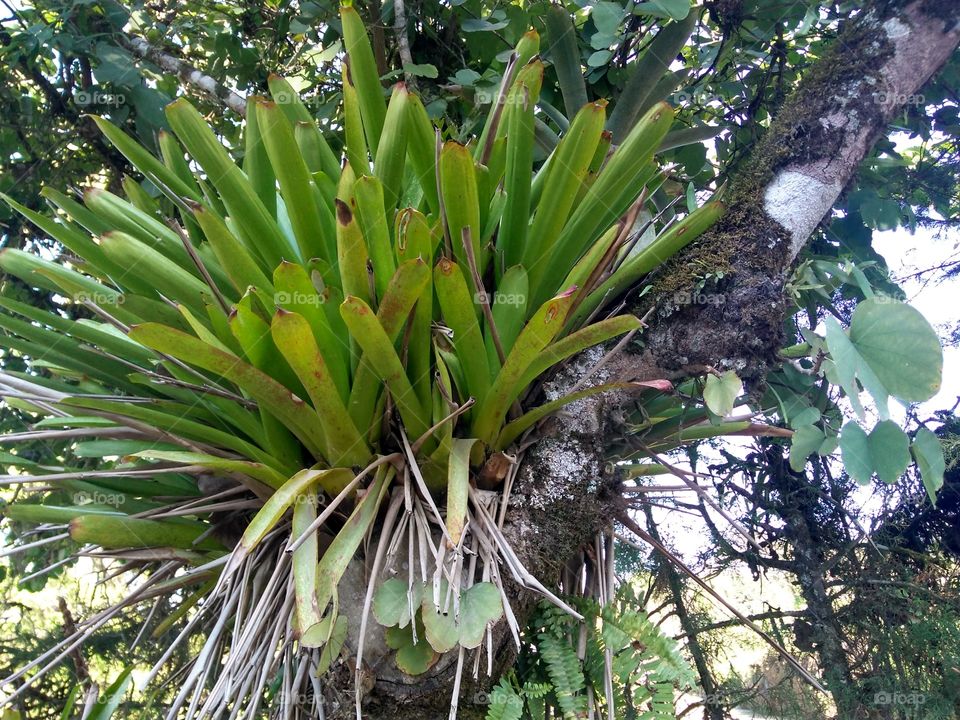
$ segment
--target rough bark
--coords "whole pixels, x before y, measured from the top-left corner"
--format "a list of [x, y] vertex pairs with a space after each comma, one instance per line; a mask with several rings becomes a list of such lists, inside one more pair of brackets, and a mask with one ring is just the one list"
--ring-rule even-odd
[[[649, 309], [654, 308], [650, 329], [643, 334], [647, 350], [644, 362], [647, 374], [682, 373], [709, 365], [735, 369], [748, 380], [762, 378], [780, 346], [784, 283], [799, 251], [830, 210], [877, 139], [891, 120], [949, 57], [960, 41], [957, 4], [916, 1], [904, 4], [878, 2], [852, 20], [825, 56], [812, 66], [733, 181], [725, 200], [730, 209], [721, 221], [697, 243], [668, 264], [654, 277]], [[697, 290], [704, 268], [723, 272], [723, 278]], [[690, 295], [711, 294], [711, 304], [680, 304], [672, 300]]]
[[[832, 50], [813, 66], [731, 186], [726, 199], [730, 210], [717, 227], [654, 278], [652, 326], [643, 334], [643, 354], [620, 354], [591, 381], [643, 379], [680, 375], [709, 366], [732, 367], [749, 379], [760, 380], [780, 347], [784, 309], [783, 288], [791, 266], [806, 240], [829, 211], [890, 119], [948, 58], [960, 41], [960, 9], [952, 2], [921, 0], [909, 3], [880, 2], [851, 21]], [[528, 568], [546, 583], [556, 579], [565, 562], [614, 518], [617, 481], [604, 450], [616, 434], [625, 398], [609, 394], [578, 401], [550, 423], [540, 439], [526, 451], [513, 491], [505, 533]], [[388, 675], [376, 677], [367, 705], [371, 717], [442, 719], [448, 712], [454, 665], [449, 662], [415, 685], [405, 685]], [[723, 303], [679, 306], [670, 299], [697, 284], [696, 269], [706, 267], [725, 271], [724, 281], [707, 291], [723, 294]], [[553, 393], [570, 389], [601, 355], [595, 348], [568, 365], [553, 382]], [[460, 716], [470, 718], [486, 710], [472, 703], [476, 689], [468, 682], [460, 693]], [[512, 659], [512, 641], [501, 623], [497, 637], [503, 664]], [[516, 592], [518, 618], [532, 604], [530, 593]]]

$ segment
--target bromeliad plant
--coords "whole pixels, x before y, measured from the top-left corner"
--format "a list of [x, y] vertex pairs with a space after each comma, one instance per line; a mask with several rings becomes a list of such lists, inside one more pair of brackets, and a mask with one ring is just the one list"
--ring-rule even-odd
[[[653, 158], [674, 117], [668, 104], [653, 104], [614, 148], [601, 101], [583, 105], [547, 161], [534, 167], [534, 117], [544, 70], [534, 32], [523, 37], [479, 139], [442, 141], [419, 99], [398, 83], [386, 103], [357, 11], [344, 6], [343, 137], [332, 143], [283, 79], [270, 78], [273, 100], [249, 100], [242, 165], [237, 165], [194, 107], [182, 98], [166, 108], [172, 134], [160, 134], [160, 159], [102, 118], [98, 127], [146, 180], [124, 182], [127, 198], [90, 188], [80, 202], [51, 189], [44, 194], [59, 212], [54, 220], [6, 200], [66, 249], [61, 263], [9, 248], [0, 253], [0, 268], [31, 286], [60, 296], [64, 312], [44, 310], [0, 296], [6, 348], [31, 360], [32, 373], [3, 372], [0, 388], [7, 403], [38, 418], [31, 431], [5, 439], [76, 439], [72, 456], [103, 458], [102, 470], [80, 470], [71, 456], [52, 468], [9, 454], [3, 459], [20, 470], [3, 481], [28, 490], [5, 514], [54, 534], [29, 545], [60, 540], [65, 532], [88, 553], [150, 572], [123, 602], [84, 623], [58, 647], [8, 678], [20, 694], [122, 608], [176, 597], [175, 610], [152, 629], [156, 637], [183, 625], [147, 679], [156, 677], [173, 648], [202, 629], [205, 643], [180, 679], [171, 717], [185, 708], [190, 717], [243, 707], [253, 717], [262, 702], [290, 712], [290, 698], [314, 695], [316, 676], [334, 664], [350, 635], [359, 677], [370, 613], [383, 625], [401, 671], [422, 674], [450, 650], [461, 663], [503, 614], [519, 644], [519, 627], [505, 595], [499, 567], [576, 617], [580, 616], [527, 572], [501, 533], [519, 440], [565, 403], [606, 390], [643, 391], [645, 384], [598, 385], [537, 406], [536, 383], [554, 367], [584, 349], [637, 330], [642, 323], [631, 315], [606, 316], [610, 303], [717, 220], [723, 206], [714, 201], [666, 225], [651, 198], [666, 176]], [[346, 621], [343, 584], [359, 582], [351, 561], [364, 548], [368, 573], [359, 628]]]

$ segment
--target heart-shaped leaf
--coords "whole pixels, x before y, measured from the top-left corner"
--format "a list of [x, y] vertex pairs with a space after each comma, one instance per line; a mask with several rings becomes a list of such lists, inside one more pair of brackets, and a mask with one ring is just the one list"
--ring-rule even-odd
[[734, 371], [727, 371], [718, 376], [712, 374], [707, 376], [706, 382], [703, 393], [704, 400], [708, 408], [717, 415], [723, 417], [730, 414], [733, 409], [735, 401], [742, 391], [742, 382]]
[[435, 606], [430, 593], [424, 598], [421, 611], [426, 639], [437, 652], [443, 653], [452, 650], [459, 643], [459, 629], [455, 619], [452, 598], [447, 612], [442, 612], [446, 605], [446, 583], [441, 587], [440, 600], [440, 609]]

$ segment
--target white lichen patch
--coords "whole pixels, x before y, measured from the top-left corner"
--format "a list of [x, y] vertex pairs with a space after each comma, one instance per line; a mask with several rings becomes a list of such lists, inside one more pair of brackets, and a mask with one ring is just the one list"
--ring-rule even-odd
[[544, 463], [551, 479], [549, 483], [539, 484], [538, 491], [528, 498], [530, 506], [540, 510], [546, 510], [558, 503], [576, 500], [583, 492], [583, 482], [588, 477], [597, 473], [595, 459], [579, 449], [576, 442], [563, 442], [550, 438], [542, 439], [538, 451], [538, 461]]
[[[604, 346], [594, 346], [583, 351], [570, 360], [560, 371], [552, 381], [544, 384], [544, 393], [547, 401], [552, 401], [569, 393], [600, 361], [605, 353]], [[602, 383], [606, 377], [606, 372], [602, 369], [590, 377], [586, 386]]]
[[766, 189], [764, 197], [764, 208], [768, 215], [779, 223], [790, 232], [792, 254], [796, 255], [823, 217], [830, 209], [843, 187], [835, 183], [826, 183], [805, 173], [788, 168], [779, 172]]
[[904, 23], [894, 16], [883, 23], [883, 27], [888, 37], [892, 40], [897, 40], [906, 37], [910, 34], [910, 26]]

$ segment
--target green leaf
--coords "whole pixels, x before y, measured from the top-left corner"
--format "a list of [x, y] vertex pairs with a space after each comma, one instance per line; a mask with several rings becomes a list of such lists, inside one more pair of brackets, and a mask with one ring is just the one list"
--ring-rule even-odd
[[506, 200], [496, 242], [498, 251], [503, 253], [505, 267], [511, 268], [520, 262], [530, 219], [530, 200], [534, 145], [534, 109], [540, 94], [544, 71], [543, 62], [534, 61], [520, 70], [516, 82], [508, 94], [503, 125], [506, 129], [506, 149], [504, 183]]
[[423, 190], [424, 197], [431, 212], [439, 215], [440, 207], [436, 179], [436, 142], [433, 125], [420, 98], [415, 94], [411, 94], [407, 104], [408, 113], [407, 128], [410, 135], [407, 146], [408, 156], [418, 183]]
[[444, 320], [453, 332], [453, 345], [466, 377], [467, 390], [478, 402], [482, 402], [486, 395], [490, 385], [490, 372], [480, 326], [475, 307], [468, 285], [460, 266], [446, 258], [441, 258], [434, 268], [434, 284]]
[[467, 516], [468, 494], [470, 479], [470, 454], [476, 440], [457, 438], [453, 443], [448, 462], [447, 506], [446, 513], [446, 524], [448, 533], [454, 546], [458, 546], [462, 536]]
[[415, 610], [421, 605], [424, 588], [423, 583], [415, 582], [410, 589], [407, 583], [397, 578], [390, 578], [383, 582], [374, 594], [372, 610], [375, 618], [382, 625], [388, 627], [397, 626], [402, 629], [411, 622], [411, 607]]
[[480, 582], [461, 592], [459, 600], [459, 615], [454, 614], [455, 605], [454, 598], [450, 598], [448, 607], [447, 586], [445, 582], [440, 587], [439, 599], [440, 607], [435, 606], [433, 594], [427, 589], [421, 607], [421, 611], [427, 640], [437, 652], [446, 652], [459, 645], [467, 649], [477, 648], [482, 641], [484, 633], [489, 624], [498, 621], [503, 614], [503, 607], [500, 592], [494, 584], [489, 582]]
[[315, 597], [319, 548], [318, 536], [316, 530], [310, 531], [311, 526], [317, 517], [317, 494], [310, 486], [296, 495], [293, 502], [291, 538], [301, 538], [306, 532], [310, 533], [292, 554], [292, 568], [296, 618], [296, 631], [300, 632], [322, 622], [321, 609], [317, 605]]
[[[578, 258], [623, 215], [642, 193], [645, 183], [644, 178], [653, 175], [651, 162], [654, 152], [673, 122], [674, 111], [667, 103], [658, 103], [651, 108], [632, 129], [608, 160], [593, 183], [573, 210], [555, 243], [555, 251], [544, 277], [551, 278], [565, 277], [569, 270], [572, 258]], [[659, 252], [657, 258], [645, 272], [655, 267], [672, 253]], [[683, 229], [677, 237], [689, 232]], [[696, 215], [691, 213], [684, 222]]]
[[245, 553], [249, 553], [278, 522], [295, 501], [314, 486], [330, 476], [338, 476], [342, 478], [352, 477], [352, 472], [341, 468], [323, 470], [313, 469], [304, 469], [294, 475], [271, 496], [248, 524], [238, 546]]
[[526, 387], [555, 364], [584, 350], [631, 331], [639, 329], [642, 325], [639, 319], [632, 315], [622, 315], [606, 319], [583, 328], [560, 339], [546, 347], [535, 359], [526, 372], [520, 386], [522, 388]]
[[868, 435], [855, 421], [848, 421], [841, 430], [840, 439], [841, 456], [847, 473], [862, 484], [868, 484], [874, 473], [886, 483], [896, 482], [906, 469], [910, 461], [909, 440], [900, 427], [892, 421], [886, 420], [878, 423]]
[[247, 246], [256, 249], [271, 268], [291, 252], [292, 248], [275, 220], [260, 200], [248, 178], [232, 160], [224, 147], [196, 109], [181, 97], [166, 107], [166, 113], [172, 128], [187, 150], [206, 172], [207, 177], [220, 194], [222, 200]]
[[487, 445], [493, 445], [509, 408], [516, 399], [522, 389], [521, 383], [528, 369], [559, 332], [563, 326], [573, 298], [569, 292], [558, 296], [543, 304], [531, 318], [517, 339], [501, 370], [486, 396], [480, 403], [473, 420], [473, 434]]
[[341, 615], [337, 617], [326, 643], [321, 650], [317, 665], [317, 675], [323, 675], [328, 671], [334, 661], [340, 654], [345, 643], [348, 629], [348, 620], [346, 616]]
[[651, 15], [657, 17], [669, 18], [677, 21], [682, 20], [691, 14], [690, 0], [649, 0], [651, 1], [638, 3], [633, 9], [634, 13]]
[[315, 339], [310, 325], [302, 315], [280, 309], [276, 313], [269, 329], [277, 346], [305, 387], [318, 416], [324, 419], [321, 430], [324, 436], [327, 458], [333, 465], [344, 466], [362, 465], [369, 460], [369, 449], [350, 417]]
[[601, 34], [610, 35], [616, 33], [625, 14], [624, 8], [620, 3], [603, 0], [594, 4], [591, 10], [591, 16], [597, 29]]
[[522, 264], [527, 268], [532, 296], [530, 307], [535, 308], [552, 296], [556, 290], [556, 282], [567, 274], [558, 272], [559, 277], [547, 275], [548, 262], [557, 245], [558, 237], [570, 214], [601, 138], [605, 117], [605, 102], [593, 102], [585, 105], [577, 114], [553, 155], [540, 199], [525, 245]]
[[[388, 207], [385, 203], [385, 186], [377, 176], [363, 175], [354, 183], [354, 193], [358, 220], [373, 270], [373, 276], [377, 299], [381, 300], [384, 296], [388, 285], [396, 269], [394, 251], [391, 244], [390, 231], [387, 224]], [[389, 206], [389, 215], [393, 215], [393, 207]], [[391, 201], [396, 205], [396, 196]]]
[[585, 83], [580, 63], [580, 56], [575, 28], [570, 14], [562, 6], [550, 4], [545, 17], [547, 46], [550, 50], [550, 58], [556, 69], [567, 116], [571, 118], [588, 102]]
[[[425, 638], [432, 648], [440, 653], [445, 653], [456, 647], [459, 641], [459, 631], [453, 610], [454, 598], [447, 598], [447, 585], [444, 581], [441, 586], [439, 599], [441, 610], [434, 605], [432, 592], [428, 589], [422, 602], [421, 611]], [[441, 612], [446, 602], [449, 602], [448, 612]]]
[[938, 491], [944, 484], [944, 476], [946, 468], [942, 445], [936, 434], [922, 426], [916, 433], [911, 449], [914, 458], [920, 471], [922, 481], [932, 503], [936, 504], [936, 495]]
[[708, 375], [703, 393], [704, 400], [708, 408], [715, 414], [724, 418], [732, 412], [736, 400], [741, 394], [743, 389], [742, 382], [734, 371], [725, 371], [719, 377], [713, 374]]
[[[392, 466], [385, 471], [382, 466], [374, 481], [368, 488], [343, 527], [336, 535], [321, 558], [317, 571], [318, 580], [317, 589], [317, 597], [318, 607], [325, 608], [327, 604], [335, 595], [337, 586], [345, 571], [374, 521], [384, 495], [395, 474]], [[300, 640], [306, 647], [316, 647], [320, 638], [312, 637], [308, 631]]]
[[426, 640], [422, 623], [418, 615], [417, 622], [417, 642], [413, 643], [413, 626], [406, 628], [389, 628], [385, 634], [388, 647], [396, 650], [396, 662], [399, 669], [408, 675], [414, 676], [423, 674], [436, 663], [440, 656]]
[[341, 5], [340, 12], [343, 34], [344, 45], [349, 61], [350, 74], [355, 87], [367, 143], [372, 153], [376, 155], [383, 130], [386, 113], [386, 105], [372, 49], [364, 26], [357, 10], [351, 6]]
[[176, 173], [147, 151], [142, 145], [106, 119], [96, 116], [92, 116], [99, 129], [107, 138], [132, 164], [151, 180], [157, 179], [167, 188], [178, 196], [185, 197], [195, 201], [201, 201], [201, 196], [194, 187], [180, 179]]
[[367, 362], [377, 375], [386, 385], [400, 413], [403, 424], [411, 437], [418, 438], [428, 429], [426, 409], [421, 406], [392, 342], [380, 321], [367, 304], [357, 297], [347, 297], [341, 307], [341, 314], [351, 334], [363, 350], [363, 362]]
[[404, 64], [402, 68], [404, 73], [414, 76], [435, 79], [438, 77], [438, 70], [433, 64]]
[[207, 537], [209, 526], [200, 522], [186, 523], [151, 520], [107, 514], [94, 514], [78, 516], [70, 522], [70, 534], [72, 539], [80, 543], [92, 543], [107, 549], [169, 547], [190, 550], [224, 550], [222, 543], [213, 537]]
[[92, 711], [88, 716], [89, 720], [109, 720], [115, 713], [127, 692], [133, 679], [132, 674], [134, 668], [130, 666], [123, 670], [119, 676], [107, 688], [94, 705]]
[[[469, 229], [474, 256], [481, 265], [481, 231], [477, 176], [472, 155], [464, 145], [453, 141], [447, 141], [443, 146], [440, 155], [439, 168], [441, 192], [447, 223], [447, 229], [454, 256], [459, 264], [465, 268], [469, 267], [463, 244], [463, 230]], [[468, 272], [467, 279], [468, 286], [473, 287], [472, 278]]]
[[391, 216], [397, 205], [403, 177], [406, 154], [407, 136], [406, 129], [410, 94], [403, 83], [397, 83], [394, 87], [385, 117], [382, 134], [375, 157], [374, 172], [383, 185], [383, 206]]
[[801, 472], [809, 456], [820, 449], [826, 438], [822, 430], [818, 426], [807, 424], [797, 428], [792, 438], [789, 460], [791, 469], [797, 472]]
[[485, 720], [521, 720], [524, 706], [524, 699], [514, 689], [505, 676], [490, 693], [490, 703]]
[[310, 173], [296, 143], [293, 128], [280, 106], [272, 102], [260, 101], [256, 107], [257, 124], [272, 166], [276, 175], [284, 202], [303, 261], [317, 256], [331, 263], [335, 258], [335, 237], [327, 231], [331, 224], [326, 224], [321, 220], [320, 207], [315, 198], [315, 190]]
[[324, 439], [322, 425], [316, 413], [302, 400], [269, 376], [232, 354], [219, 350], [184, 332], [156, 323], [146, 323], [133, 327], [128, 333], [131, 338], [147, 346], [173, 356], [183, 361], [216, 373], [230, 380], [246, 390], [256, 401], [272, 413], [300, 438], [306, 447], [316, 455], [323, 455]]
[[481, 582], [474, 585], [461, 594], [459, 623], [460, 629], [460, 645], [468, 649], [477, 648], [482, 641], [484, 633], [488, 625], [500, 619], [504, 612], [500, 592], [494, 584], [489, 582]]
[[941, 346], [935, 331], [919, 311], [906, 304], [886, 299], [872, 298], [859, 303], [851, 318], [849, 338], [863, 360], [871, 369], [890, 395], [906, 402], [916, 402], [931, 399], [939, 390], [942, 376], [943, 358]]
[[[676, 0], [686, 5], [685, 12], [674, 21], [661, 28], [654, 39], [648, 46], [639, 60], [633, 64], [632, 74], [623, 89], [620, 97], [609, 119], [608, 128], [613, 134], [613, 143], [620, 143], [630, 132], [640, 111], [645, 105], [650, 94], [673, 62], [696, 26], [700, 14], [689, 12], [689, 0]], [[658, 101], [664, 98], [652, 98]]]
[[604, 392], [619, 390], [634, 390], [642, 388], [652, 388], [667, 392], [672, 391], [672, 384], [665, 380], [613, 383], [609, 383], [592, 386], [583, 390], [562, 396], [530, 410], [520, 417], [506, 425], [500, 434], [494, 447], [498, 450], [504, 450], [512, 443], [526, 430], [542, 419], [566, 405], [581, 399]]
[[268, 486], [275, 489], [280, 487], [286, 482], [287, 478], [266, 465], [245, 460], [239, 460], [227, 459], [203, 453], [180, 451], [168, 451], [151, 448], [130, 453], [135, 456], [150, 459], [181, 463], [185, 465], [196, 465], [218, 471], [241, 473], [264, 483]]

